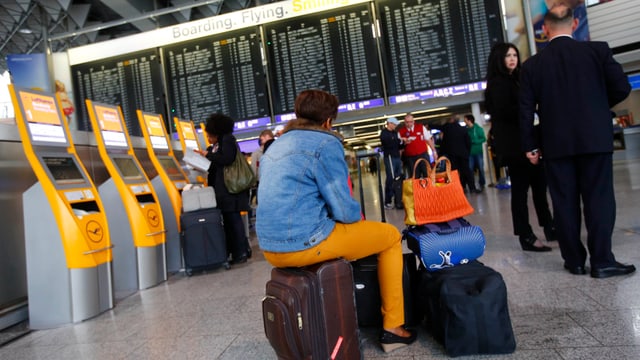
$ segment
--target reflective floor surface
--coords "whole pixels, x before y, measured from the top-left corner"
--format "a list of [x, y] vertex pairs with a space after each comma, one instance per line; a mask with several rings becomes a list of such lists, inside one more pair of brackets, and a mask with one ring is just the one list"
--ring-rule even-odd
[[[248, 263], [188, 277], [181, 273], [171, 276], [167, 282], [117, 301], [115, 308], [87, 321], [55, 329], [34, 331], [0, 348], [0, 359], [275, 359], [275, 355], [264, 335], [262, 322], [261, 301], [271, 268], [261, 255], [253, 236], [254, 256]], [[576, 360], [595, 359], [640, 359], [640, 274], [602, 279], [572, 275], [564, 270], [557, 244], [549, 243], [553, 251], [546, 253], [522, 252], [516, 237], [512, 235], [509, 191], [488, 187], [480, 194], [467, 195], [476, 211], [466, 219], [484, 229], [488, 245], [481, 261], [502, 273], [507, 284], [510, 313], [517, 342], [516, 352], [510, 355], [461, 357], [461, 359], [552, 359]], [[617, 221], [613, 237], [614, 251], [619, 261], [640, 266], [640, 158], [619, 155], [614, 162], [617, 203]], [[442, 359], [447, 357], [442, 348], [421, 328], [416, 344], [384, 354], [377, 343], [378, 329], [360, 329], [364, 359]], [[379, 200], [377, 196], [377, 178], [366, 174], [363, 179], [367, 218], [380, 219]], [[386, 210], [387, 221], [403, 229], [403, 212], [399, 210]], [[537, 236], [543, 237], [542, 229], [534, 225]], [[531, 224], [538, 224], [533, 216]]]

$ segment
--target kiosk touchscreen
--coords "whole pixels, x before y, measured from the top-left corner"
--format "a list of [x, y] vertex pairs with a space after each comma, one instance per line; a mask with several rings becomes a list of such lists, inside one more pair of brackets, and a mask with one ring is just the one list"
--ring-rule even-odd
[[192, 121], [184, 120], [174, 117], [174, 123], [178, 132], [181, 145], [183, 152], [187, 153], [187, 149], [192, 150], [201, 150], [202, 148], [200, 141], [198, 139], [198, 134], [194, 125]]
[[30, 328], [35, 329], [49, 328], [85, 320], [113, 307], [113, 290], [111, 273], [112, 261], [112, 244], [105, 211], [99, 193], [78, 157], [57, 98], [52, 94], [8, 85], [16, 113], [16, 121], [26, 156], [38, 180], [23, 195], [23, 202]]
[[182, 267], [182, 260], [180, 242], [180, 217], [182, 206], [181, 190], [189, 183], [187, 175], [183, 172], [176, 160], [164, 124], [163, 117], [159, 114], [148, 113], [138, 110], [137, 115], [147, 147], [149, 157], [157, 172], [157, 176], [150, 180], [158, 196], [165, 221], [166, 236], [167, 268], [169, 272], [178, 272]]
[[114, 286], [116, 298], [123, 297], [139, 289], [146, 289], [167, 279], [165, 236], [166, 231], [160, 204], [154, 188], [144, 172], [134, 153], [119, 106], [93, 102], [87, 99], [86, 104], [101, 158], [111, 178], [98, 187], [104, 201], [114, 244], [114, 260], [113, 264]]
[[184, 120], [174, 117], [174, 123], [178, 133], [183, 154], [183, 161], [190, 166], [198, 170], [199, 171], [192, 171], [188, 174], [192, 180], [192, 182], [207, 183], [203, 174], [207, 172], [210, 164], [207, 159], [195, 153], [194, 150], [201, 150], [204, 148], [201, 144], [200, 137], [192, 121], [188, 120]]

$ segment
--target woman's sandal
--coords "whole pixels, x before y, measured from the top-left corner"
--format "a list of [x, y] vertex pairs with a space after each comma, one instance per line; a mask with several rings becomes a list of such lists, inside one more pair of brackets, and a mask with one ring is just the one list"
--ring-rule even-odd
[[406, 337], [399, 336], [388, 331], [383, 330], [382, 334], [380, 338], [380, 342], [382, 347], [385, 352], [389, 352], [412, 343], [416, 340], [417, 336], [417, 331], [406, 330], [411, 334]]

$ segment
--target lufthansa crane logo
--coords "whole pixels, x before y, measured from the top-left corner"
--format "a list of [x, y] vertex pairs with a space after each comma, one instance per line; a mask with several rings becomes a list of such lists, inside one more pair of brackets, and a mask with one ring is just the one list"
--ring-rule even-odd
[[95, 243], [97, 243], [101, 242], [104, 236], [104, 232], [102, 227], [97, 221], [93, 220], [90, 220], [86, 225], [86, 233], [89, 240]]
[[160, 218], [158, 213], [153, 209], [149, 209], [147, 212], [147, 217], [149, 224], [153, 226], [153, 227], [157, 227], [160, 223]]

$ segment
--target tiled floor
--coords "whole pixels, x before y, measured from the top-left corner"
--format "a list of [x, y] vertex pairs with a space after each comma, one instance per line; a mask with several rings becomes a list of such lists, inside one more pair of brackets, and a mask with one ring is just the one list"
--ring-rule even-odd
[[[254, 257], [246, 264], [189, 277], [179, 274], [173, 276], [165, 283], [117, 301], [114, 309], [84, 322], [55, 329], [35, 331], [0, 348], [0, 359], [274, 359], [275, 355], [264, 336], [261, 312], [261, 300], [271, 267], [263, 260], [254, 240]], [[550, 243], [554, 250], [548, 253], [523, 252], [512, 232], [509, 208], [509, 191], [488, 188], [481, 194], [468, 195], [476, 210], [467, 220], [482, 227], [487, 238], [486, 253], [480, 260], [502, 273], [507, 283], [511, 317], [517, 341], [517, 351], [511, 355], [468, 357], [464, 359], [640, 359], [640, 274], [603, 279], [572, 275], [564, 270], [557, 244]], [[640, 158], [615, 160], [615, 176], [618, 212], [617, 223], [614, 233], [614, 251], [619, 261], [640, 265]], [[361, 339], [364, 359], [436, 359], [447, 358], [442, 348], [421, 328], [417, 343], [386, 355], [377, 346], [377, 329], [361, 329]], [[379, 205], [372, 189], [376, 189], [373, 176], [367, 174], [364, 180], [367, 190], [367, 215], [369, 219], [380, 219]], [[386, 210], [387, 220], [402, 229], [403, 223], [402, 211]], [[536, 227], [536, 233], [542, 237], [542, 230]]]

